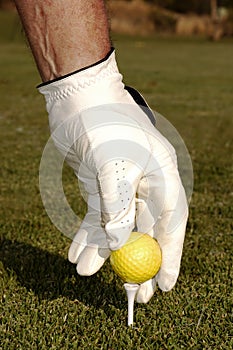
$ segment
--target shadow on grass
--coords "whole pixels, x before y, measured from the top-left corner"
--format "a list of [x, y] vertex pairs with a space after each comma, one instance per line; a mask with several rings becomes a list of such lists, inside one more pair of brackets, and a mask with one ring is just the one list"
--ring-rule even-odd
[[126, 307], [125, 303], [119, 303], [119, 300], [122, 300], [122, 291], [117, 286], [114, 280], [110, 283], [106, 282], [107, 278], [103, 275], [107, 273], [104, 266], [97, 274], [90, 277], [82, 277], [76, 274], [75, 265], [71, 265], [67, 260], [60, 256], [22, 242], [12, 241], [4, 238], [1, 242], [0, 253], [0, 258], [8, 274], [14, 273], [19, 283], [29, 291], [33, 291], [41, 300], [52, 300], [60, 297], [64, 297], [84, 303], [86, 305], [92, 305], [98, 308], [107, 309], [110, 303], [121, 309]]

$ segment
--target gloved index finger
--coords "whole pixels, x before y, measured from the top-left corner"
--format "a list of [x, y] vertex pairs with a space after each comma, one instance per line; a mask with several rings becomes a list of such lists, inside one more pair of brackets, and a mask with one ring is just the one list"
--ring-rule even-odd
[[110, 249], [114, 250], [119, 248], [125, 244], [131, 232], [135, 226], [135, 200], [137, 184], [141, 175], [141, 169], [136, 167], [133, 163], [123, 159], [119, 160], [114, 159], [114, 160], [108, 162], [101, 170], [98, 176], [98, 178], [100, 193], [101, 209], [102, 223], [105, 229]]

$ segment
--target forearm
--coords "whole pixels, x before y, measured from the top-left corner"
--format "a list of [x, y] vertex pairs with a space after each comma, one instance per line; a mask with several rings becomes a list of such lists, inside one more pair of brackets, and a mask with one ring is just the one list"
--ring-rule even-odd
[[103, 58], [110, 50], [110, 43], [107, 16], [103, 0], [14, 0], [25, 31], [40, 74], [43, 81], [47, 81], [64, 75], [92, 64]]

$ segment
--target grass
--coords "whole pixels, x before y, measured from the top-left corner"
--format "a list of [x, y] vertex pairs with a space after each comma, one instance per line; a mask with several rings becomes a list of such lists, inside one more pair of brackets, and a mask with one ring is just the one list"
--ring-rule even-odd
[[[127, 84], [132, 85], [142, 92], [152, 107], [168, 118], [179, 131], [186, 143], [193, 161], [195, 184], [191, 204], [180, 277], [175, 288], [169, 293], [157, 292], [147, 305], [135, 305], [135, 328], [131, 329], [126, 326], [127, 316], [127, 304], [121, 281], [112, 272], [108, 262], [97, 274], [89, 278], [78, 276], [73, 265], [68, 262], [66, 255], [71, 241], [55, 229], [48, 218], [41, 202], [38, 183], [38, 170], [43, 149], [49, 135], [48, 124], [43, 99], [34, 88], [40, 81], [33, 60], [25, 43], [18, 31], [17, 20], [8, 14], [0, 13], [0, 54], [1, 72], [0, 79], [1, 197], [0, 231], [1, 237], [0, 258], [1, 327], [0, 332], [0, 350], [29, 349], [164, 349], [227, 350], [233, 347], [233, 297], [232, 290], [233, 270], [232, 247], [233, 243], [232, 214], [233, 193], [232, 186], [232, 171], [233, 59], [233, 47], [231, 39], [213, 43], [201, 38], [192, 39], [159, 37], [145, 38], [114, 37], [120, 68]], [[77, 186], [71, 171], [65, 167], [64, 185], [67, 196], [80, 215], [84, 215], [85, 207], [80, 195], [73, 191]]]

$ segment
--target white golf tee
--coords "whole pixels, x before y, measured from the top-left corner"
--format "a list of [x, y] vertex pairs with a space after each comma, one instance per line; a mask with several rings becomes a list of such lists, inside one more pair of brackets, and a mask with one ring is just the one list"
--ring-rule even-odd
[[134, 300], [137, 292], [139, 288], [139, 285], [137, 284], [125, 283], [124, 286], [125, 289], [127, 294], [128, 304], [128, 326], [133, 325], [133, 321], [134, 305]]

